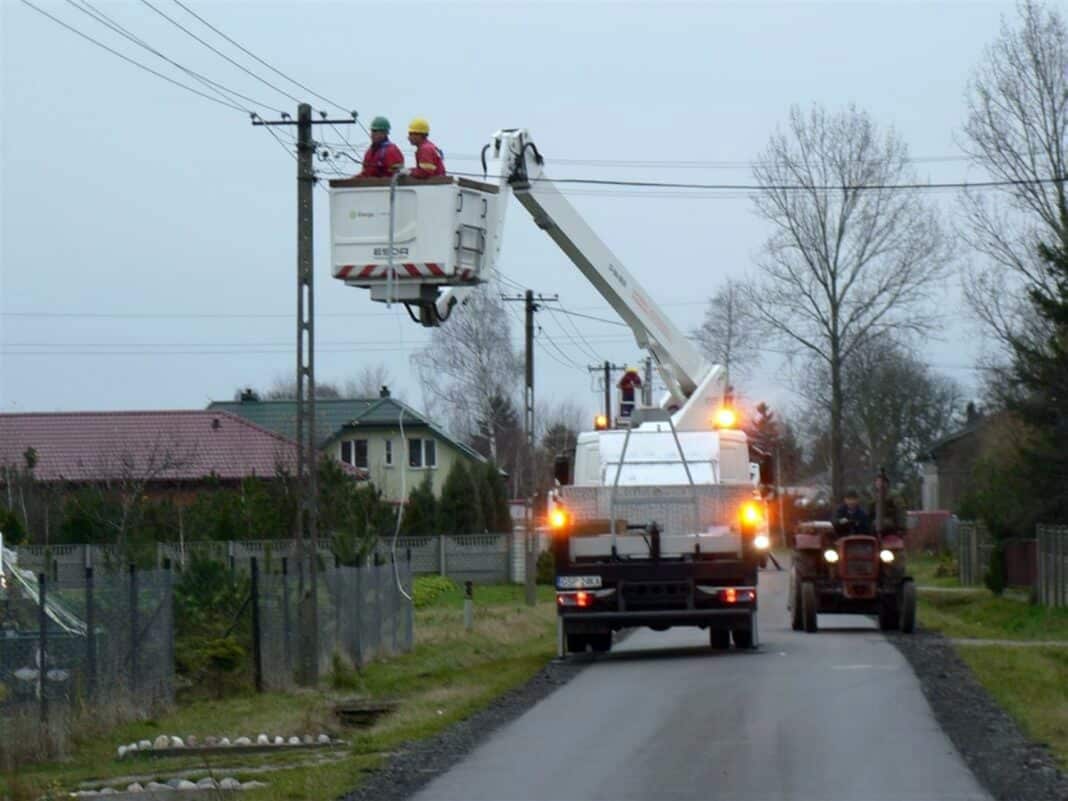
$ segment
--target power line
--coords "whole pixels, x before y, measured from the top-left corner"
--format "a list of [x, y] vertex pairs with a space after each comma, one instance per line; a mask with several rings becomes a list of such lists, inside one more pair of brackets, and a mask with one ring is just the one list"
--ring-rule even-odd
[[[622, 327], [628, 327], [627, 324], [620, 321], [572, 311], [561, 307], [559, 310], [564, 314], [573, 317], [577, 317], [590, 320]], [[662, 305], [683, 305], [681, 304], [659, 304]], [[685, 305], [691, 305], [688, 301]], [[703, 301], [700, 305], [704, 305]]]
[[136, 67], [200, 97], [244, 114], [248, 110], [231, 102], [209, 95], [164, 74], [114, 49], [83, 32], [35, 5], [28, 0], [19, 0], [24, 4], [64, 28]]
[[356, 120], [356, 112], [346, 108], [318, 93], [273, 66], [226, 34], [190, 8], [180, 0], [173, 0], [176, 4], [218, 35], [265, 67], [294, 85], [308, 92], [315, 97], [340, 110], [345, 113], [351, 113]]
[[601, 358], [581, 333], [571, 318], [565, 318], [570, 324], [578, 338], [577, 340], [567, 333], [551, 305], [547, 307], [553, 320], [567, 339], [574, 345], [578, 346], [580, 351], [584, 351], [585, 355], [589, 356], [595, 360]]
[[230, 100], [226, 95], [237, 97], [255, 106], [271, 108], [270, 104], [264, 103], [234, 90], [199, 73], [170, 58], [122, 25], [94, 6], [87, 0], [81, 0], [81, 5], [73, 0], [66, 0], [67, 3], [99, 23], [189, 75], [225, 99]]
[[283, 95], [295, 103], [301, 103], [300, 99], [260, 76], [235, 60], [231, 58], [198, 36], [172, 17], [167, 14], [147, 0], [140, 1], [148, 7], [201, 44], [250, 76]]

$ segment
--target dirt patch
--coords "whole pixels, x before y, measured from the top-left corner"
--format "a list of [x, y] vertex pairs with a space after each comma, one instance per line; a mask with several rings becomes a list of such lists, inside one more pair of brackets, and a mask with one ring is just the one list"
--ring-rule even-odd
[[448, 770], [498, 728], [516, 718], [578, 674], [589, 661], [573, 658], [565, 662], [555, 661], [550, 663], [524, 685], [496, 699], [489, 707], [433, 737], [404, 747], [382, 768], [376, 771], [358, 788], [344, 797], [344, 801], [401, 801], [414, 794], [439, 774]]
[[909, 662], [920, 681], [925, 695], [938, 721], [978, 779], [998, 801], [1066, 801], [1068, 797], [1068, 776], [1060, 771], [1047, 748], [1028, 740], [1016, 723], [981, 686], [970, 669], [956, 653], [950, 641], [941, 635], [929, 632], [918, 632], [912, 636], [896, 634], [888, 637]]

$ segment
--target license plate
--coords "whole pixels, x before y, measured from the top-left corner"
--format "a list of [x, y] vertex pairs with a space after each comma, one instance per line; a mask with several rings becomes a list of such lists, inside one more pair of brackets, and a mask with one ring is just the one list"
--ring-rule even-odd
[[597, 574], [592, 576], [557, 576], [557, 588], [562, 590], [569, 589], [587, 589], [600, 588], [602, 585], [602, 578]]

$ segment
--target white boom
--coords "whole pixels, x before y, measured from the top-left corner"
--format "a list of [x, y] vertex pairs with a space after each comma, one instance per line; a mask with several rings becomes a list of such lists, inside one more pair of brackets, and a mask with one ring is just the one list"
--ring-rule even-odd
[[[661, 310], [611, 250], [596, 234], [545, 173], [543, 160], [527, 131], [523, 129], [506, 129], [497, 132], [483, 153], [487, 175], [492, 174], [499, 181], [500, 201], [495, 230], [488, 233], [489, 249], [495, 257], [500, 246], [508, 195], [513, 194], [539, 227], [547, 233], [632, 330], [638, 345], [650, 353], [671, 394], [664, 407], [678, 410], [674, 420], [679, 431], [709, 429], [709, 422], [723, 396], [726, 376], [722, 368], [710, 364]], [[468, 287], [455, 287], [444, 292], [438, 301], [439, 316], [446, 317], [452, 305], [463, 300], [472, 289]], [[492, 157], [486, 161], [487, 149]]]

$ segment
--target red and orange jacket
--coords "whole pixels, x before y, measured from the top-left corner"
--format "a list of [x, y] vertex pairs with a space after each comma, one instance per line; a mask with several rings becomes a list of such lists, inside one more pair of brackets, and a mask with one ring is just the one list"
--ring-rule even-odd
[[394, 173], [402, 168], [404, 163], [404, 156], [400, 149], [388, 139], [384, 139], [381, 143], [371, 145], [365, 153], [363, 160], [363, 167], [359, 177], [391, 177]]
[[446, 172], [441, 151], [428, 139], [417, 148], [415, 160], [416, 164], [409, 175], [415, 178], [426, 178], [438, 176], [444, 176]]

